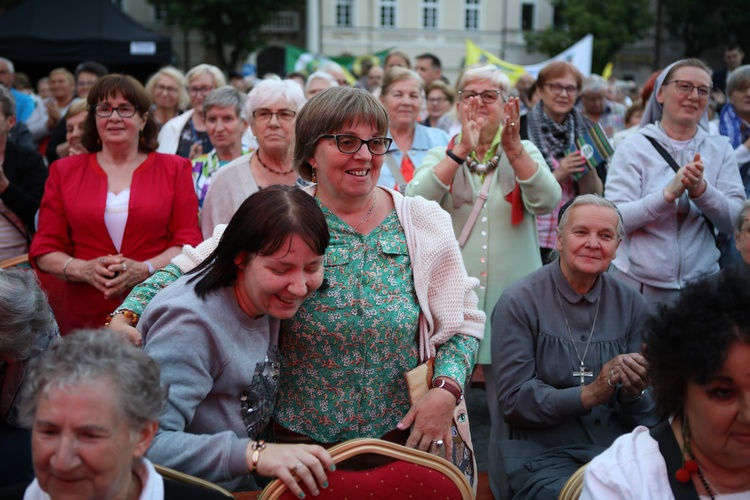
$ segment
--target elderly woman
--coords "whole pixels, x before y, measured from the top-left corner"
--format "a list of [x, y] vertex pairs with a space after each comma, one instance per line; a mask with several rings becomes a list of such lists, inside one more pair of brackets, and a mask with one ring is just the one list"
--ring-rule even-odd
[[561, 214], [556, 247], [559, 258], [509, 287], [502, 295], [492, 315], [492, 371], [503, 416], [510, 427], [510, 440], [498, 436], [499, 423], [493, 421], [489, 462], [503, 465], [490, 470], [491, 487], [496, 498], [542, 499], [556, 498], [569, 476], [623, 434], [629, 432], [638, 424], [656, 424], [655, 405], [648, 387], [647, 364], [639, 353], [643, 342], [642, 329], [648, 313], [647, 303], [642, 295], [605, 273], [623, 237], [622, 221], [614, 204], [595, 195], [584, 195], [574, 199]]
[[308, 77], [304, 86], [304, 91], [305, 97], [308, 101], [312, 96], [329, 88], [339, 86], [339, 84], [334, 76], [327, 72], [323, 71], [316, 71]]
[[250, 127], [260, 146], [252, 154], [241, 156], [221, 169], [213, 178], [205, 199], [201, 219], [201, 225], [204, 238], [210, 238], [216, 225], [228, 223], [235, 212], [245, 199], [260, 188], [276, 184], [295, 185], [300, 179], [291, 166], [295, 139], [295, 117], [305, 102], [302, 91], [296, 82], [274, 78], [264, 80], [257, 84], [249, 94], [245, 104], [244, 114], [249, 120]]
[[396, 67], [387, 71], [384, 77], [380, 99], [388, 114], [388, 137], [393, 139], [396, 147], [391, 149], [386, 157], [386, 167], [381, 173], [379, 184], [386, 187], [404, 191], [406, 185], [413, 178], [414, 172], [430, 149], [448, 144], [449, 138], [443, 130], [422, 125], [417, 123], [422, 99], [423, 81], [417, 73], [409, 69]]
[[186, 244], [196, 244], [201, 240], [197, 219], [197, 201], [191, 177], [190, 163], [182, 158], [153, 152], [156, 146], [156, 126], [149, 117], [150, 99], [141, 85], [130, 76], [109, 75], [97, 81], [88, 96], [89, 109], [82, 144], [91, 153], [68, 157], [57, 161], [51, 167], [40, 210], [38, 231], [33, 240], [28, 259], [39, 270], [53, 274], [65, 282], [64, 303], [65, 316], [59, 319], [63, 333], [79, 328], [101, 325], [107, 314], [115, 308], [134, 285], [144, 280], [157, 268], [163, 267]]
[[209, 138], [201, 111], [205, 97], [213, 90], [226, 84], [225, 77], [219, 68], [206, 64], [199, 64], [191, 69], [186, 75], [187, 87], [191, 109], [171, 119], [163, 125], [158, 136], [158, 152], [173, 154], [186, 158], [194, 158], [213, 149]]
[[21, 400], [20, 393], [30, 360], [37, 356], [56, 340], [59, 336], [58, 330], [45, 296], [35, 278], [34, 273], [17, 269], [0, 270], [0, 449], [10, 451], [0, 454], [0, 488], [20, 483], [27, 484], [33, 479], [31, 452], [29, 444], [30, 432], [21, 420], [18, 409]]
[[64, 156], [71, 156], [73, 155], [87, 153], [81, 142], [84, 135], [85, 124], [88, 114], [88, 103], [84, 100], [78, 100], [70, 105], [65, 115], [66, 129], [66, 142], [63, 144], [67, 152]]
[[[507, 76], [493, 66], [467, 68], [458, 83], [460, 99], [456, 109], [462, 121], [462, 132], [446, 147], [433, 148], [426, 156], [406, 191], [407, 195], [420, 195], [437, 201], [452, 216], [453, 230], [462, 248], [463, 259], [469, 275], [479, 279], [479, 307], [489, 314], [507, 286], [541, 267], [536, 217], [556, 208], [561, 195], [559, 185], [546, 165], [540, 152], [533, 144], [520, 138], [519, 101], [515, 98], [507, 98], [510, 83]], [[487, 323], [484, 339], [479, 348], [478, 363], [490, 368], [490, 329]], [[493, 390], [487, 390], [493, 420], [500, 418]], [[481, 218], [471, 216], [477, 203], [483, 204]], [[488, 196], [479, 198], [482, 191]]]
[[711, 89], [710, 69], [699, 59], [685, 59], [668, 66], [659, 77], [646, 109], [639, 132], [629, 138], [618, 147], [612, 160], [606, 186], [607, 198], [614, 202], [622, 212], [627, 236], [620, 253], [613, 262], [616, 276], [642, 293], [651, 302], [672, 302], [689, 283], [719, 270], [719, 251], [716, 245], [714, 227], [725, 234], [733, 231], [733, 222], [745, 198], [744, 191], [733, 149], [725, 137], [709, 135], [706, 109]]
[[581, 498], [586, 500], [608, 498], [636, 499], [647, 498], [750, 498], [750, 325], [750, 317], [747, 313], [750, 293], [746, 280], [733, 273], [692, 287], [650, 323], [644, 356], [649, 364], [649, 371], [662, 414], [669, 419], [651, 430], [639, 426], [631, 433], [618, 438], [609, 449], [594, 459], [587, 468]]
[[455, 90], [443, 81], [438, 79], [428, 84], [425, 89], [428, 115], [422, 124], [429, 127], [435, 127], [449, 133], [455, 122], [451, 116], [451, 112], [456, 100], [456, 94]]
[[151, 95], [153, 102], [151, 113], [158, 128], [161, 129], [165, 123], [179, 115], [182, 109], [185, 109], [190, 101], [187, 91], [187, 83], [184, 74], [179, 70], [171, 66], [162, 68], [149, 78], [145, 87], [148, 93]]
[[211, 92], [204, 101], [202, 112], [205, 125], [214, 149], [206, 154], [199, 156], [192, 160], [193, 166], [193, 178], [200, 208], [204, 201], [212, 179], [218, 170], [243, 154], [242, 145], [242, 136], [248, 126], [243, 113], [243, 109], [246, 99], [245, 95], [232, 86], [223, 86]]
[[48, 118], [47, 125], [48, 130], [54, 129], [58, 122], [64, 115], [75, 95], [75, 79], [74, 75], [64, 68], [54, 68], [49, 75], [51, 97], [45, 101], [45, 104]]
[[[541, 152], [547, 165], [552, 171], [562, 190], [562, 195], [559, 207], [577, 195], [591, 193], [602, 194], [602, 182], [595, 171], [587, 171], [584, 158], [575, 145], [575, 140], [587, 132], [591, 124], [575, 107], [576, 100], [582, 85], [583, 77], [577, 68], [570, 63], [562, 61], [554, 61], [546, 66], [540, 71], [536, 83], [541, 99], [521, 120], [521, 138], [530, 140]], [[537, 218], [542, 261], [547, 262], [551, 252], [556, 244], [557, 209]]]
[[330, 239], [324, 217], [314, 200], [300, 189], [287, 186], [272, 186], [250, 196], [241, 206], [227, 227], [216, 249], [190, 275], [179, 280], [152, 300], [138, 325], [145, 340], [145, 350], [162, 366], [162, 381], [169, 385], [171, 393], [167, 407], [160, 420], [160, 429], [148, 454], [150, 458], [160, 463], [222, 484], [232, 490], [257, 489], [249, 473], [279, 477], [289, 484], [295, 496], [302, 494], [294, 476], [303, 480], [308, 491], [318, 494], [318, 484], [325, 486], [325, 471], [333, 465], [330, 457], [320, 446], [263, 444], [270, 434], [269, 422], [279, 380], [278, 337], [280, 320], [291, 318], [300, 305], [323, 282], [323, 255]]
[[625, 120], [625, 116], [627, 109], [625, 105], [619, 102], [613, 101], [608, 99], [608, 90], [611, 88], [609, 84], [602, 76], [593, 74], [584, 79], [580, 92], [581, 114], [592, 123], [598, 123], [601, 127], [607, 137], [611, 139], [616, 133], [626, 128]]
[[167, 387], [161, 384], [159, 366], [153, 359], [107, 330], [82, 330], [56, 343], [32, 363], [24, 390], [24, 402], [21, 408], [32, 425], [32, 445], [35, 479], [27, 489], [24, 498], [28, 500], [56, 499], [114, 498], [152, 500], [192, 498], [226, 498], [218, 492], [163, 479], [144, 456], [156, 433], [159, 415], [166, 399]]

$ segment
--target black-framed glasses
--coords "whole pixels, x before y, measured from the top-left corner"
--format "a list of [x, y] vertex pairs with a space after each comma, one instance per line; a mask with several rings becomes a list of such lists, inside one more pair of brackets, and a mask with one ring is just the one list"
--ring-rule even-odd
[[433, 98], [428, 98], [427, 100], [428, 104], [439, 104], [445, 102], [449, 100], [447, 97], [437, 97]]
[[214, 88], [206, 86], [202, 87], [188, 86], [187, 88], [189, 93], [193, 95], [197, 95], [199, 94], [206, 95], [210, 93], [213, 89]]
[[279, 121], [289, 121], [293, 120], [296, 115], [296, 111], [289, 109], [283, 109], [278, 111], [274, 111], [264, 108], [260, 108], [262, 109], [257, 109], [252, 112], [252, 115], [255, 120], [259, 122], [267, 122], [271, 120], [272, 116], [276, 115]]
[[684, 95], [689, 95], [693, 93], [693, 89], [697, 89], [698, 97], [702, 100], [707, 100], [713, 87], [702, 85], [695, 85], [688, 81], [684, 80], [671, 80], [664, 85], [674, 84], [679, 92]]
[[460, 90], [458, 93], [461, 101], [466, 103], [469, 102], [469, 99], [476, 96], [480, 96], [482, 101], [486, 104], [490, 104], [496, 102], [501, 94], [501, 90], [485, 90], [479, 93], [472, 91], [468, 91]]
[[98, 103], [94, 109], [95, 113], [98, 117], [107, 118], [111, 116], [116, 111], [121, 118], [129, 118], [134, 116], [138, 109], [138, 107], [131, 104], [123, 104], [117, 107], [114, 107], [106, 103]]
[[564, 86], [564, 85], [557, 83], [548, 83], [544, 85], [554, 94], [557, 95], [561, 95], [565, 91], [568, 95], [573, 96], [578, 95], [578, 87], [573, 85]]
[[383, 155], [387, 153], [394, 139], [383, 137], [376, 137], [366, 140], [360, 138], [356, 136], [343, 134], [327, 134], [320, 137], [334, 139], [339, 151], [345, 154], [355, 154], [360, 150], [363, 144], [366, 144], [370, 153], [374, 155]]

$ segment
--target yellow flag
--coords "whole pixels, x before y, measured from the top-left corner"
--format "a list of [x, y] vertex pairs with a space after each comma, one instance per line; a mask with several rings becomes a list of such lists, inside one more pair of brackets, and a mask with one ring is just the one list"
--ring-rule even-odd
[[483, 50], [469, 40], [466, 40], [466, 44], [465, 67], [478, 63], [495, 65], [499, 69], [505, 73], [509, 77], [511, 85], [514, 85], [519, 77], [527, 72], [524, 66], [511, 64], [500, 59], [489, 52]]
[[607, 80], [611, 77], [613, 69], [614, 69], [614, 63], [612, 62], [608, 62], [605, 67], [602, 73], [602, 77], [606, 80]]

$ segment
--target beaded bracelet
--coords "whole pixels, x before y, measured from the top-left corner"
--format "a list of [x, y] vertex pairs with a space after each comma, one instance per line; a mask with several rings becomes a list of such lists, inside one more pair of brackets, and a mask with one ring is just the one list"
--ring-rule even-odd
[[119, 309], [108, 315], [106, 322], [105, 321], [105, 326], [109, 327], [112, 318], [118, 314], [122, 314], [131, 321], [131, 326], [136, 327], [138, 323], [139, 319], [139, 315], [132, 311], [125, 309]]
[[522, 148], [520, 152], [512, 158], [509, 159], [509, 163], [511, 164], [522, 156], [525, 150]]
[[257, 467], [259, 459], [260, 452], [266, 449], [266, 443], [263, 439], [258, 441], [251, 444], [251, 449], [253, 450], [252, 461], [252, 467], [251, 472], [253, 473], [257, 471]]

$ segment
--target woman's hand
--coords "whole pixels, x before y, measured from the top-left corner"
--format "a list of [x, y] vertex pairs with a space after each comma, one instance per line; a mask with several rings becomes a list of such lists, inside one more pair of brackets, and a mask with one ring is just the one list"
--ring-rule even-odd
[[631, 400], [636, 398], [650, 385], [650, 381], [648, 377], [648, 364], [644, 357], [638, 353], [631, 353], [622, 355], [616, 357], [617, 364], [613, 371], [622, 384], [620, 392], [621, 395]]
[[[319, 494], [318, 484], [323, 488], [327, 488], [328, 484], [325, 470], [335, 470], [333, 460], [329, 454], [323, 447], [316, 445], [306, 445], [266, 444], [266, 448], [258, 454], [257, 471], [261, 476], [279, 478], [285, 483], [297, 498], [303, 498], [304, 494], [296, 479], [300, 479], [314, 497]], [[247, 446], [246, 455], [248, 470], [252, 470], [252, 456], [254, 452], [251, 447], [252, 443]]]
[[562, 182], [568, 179], [573, 173], [582, 173], [585, 169], [585, 163], [586, 161], [580, 151], [575, 151], [561, 159], [557, 167], [553, 172], [553, 174], [558, 181], [558, 182]]
[[468, 103], [464, 105], [461, 114], [461, 119], [462, 125], [460, 142], [453, 148], [457, 155], [462, 158], [469, 156], [476, 148], [480, 137], [480, 133], [486, 122], [486, 118], [480, 115], [478, 111], [481, 101], [481, 96], [475, 96], [470, 98]]
[[201, 143], [200, 142], [196, 142], [194, 143], [193, 143], [190, 149], [188, 159], [192, 161], [193, 160], [199, 156], [201, 156], [203, 152]]
[[104, 282], [106, 289], [104, 292], [105, 300], [114, 297], [148, 278], [150, 275], [147, 264], [131, 259], [126, 258], [120, 254], [106, 257], [100, 259], [110, 272], [112, 277]]
[[586, 385], [581, 388], [581, 400], [585, 409], [588, 410], [606, 402], [610, 399], [620, 379], [620, 372], [614, 372], [618, 365], [618, 361], [619, 355], [606, 363], [604, 365], [594, 381], [590, 384]]
[[523, 148], [520, 135], [520, 101], [515, 97], [510, 97], [504, 106], [504, 118], [503, 129], [501, 133], [501, 145], [506, 154], [510, 158], [514, 158]]
[[439, 454], [440, 448], [434, 445], [435, 441], [442, 440], [445, 447], [445, 456], [451, 456], [453, 445], [451, 431], [452, 420], [456, 404], [456, 398], [449, 392], [440, 388], [431, 389], [415, 403], [397, 425], [397, 429], [404, 430], [414, 425], [405, 446]]
[[45, 106], [48, 114], [47, 128], [52, 130], [59, 120], [61, 116], [61, 110], [54, 101], [50, 100], [45, 102]]
[[68, 150], [67, 156], [70, 156], [80, 154], [88, 154], [88, 152], [79, 142], [78, 144], [70, 146]]
[[681, 196], [686, 190], [691, 197], [697, 197], [703, 194], [706, 188], [706, 183], [703, 177], [704, 166], [700, 158], [700, 154], [696, 153], [693, 161], [682, 167], [676, 172], [673, 178], [663, 191], [663, 196], [668, 203], [672, 203]]
[[141, 334], [132, 324], [131, 320], [122, 313], [117, 313], [110, 320], [108, 327], [136, 346], [140, 347], [143, 342]]

